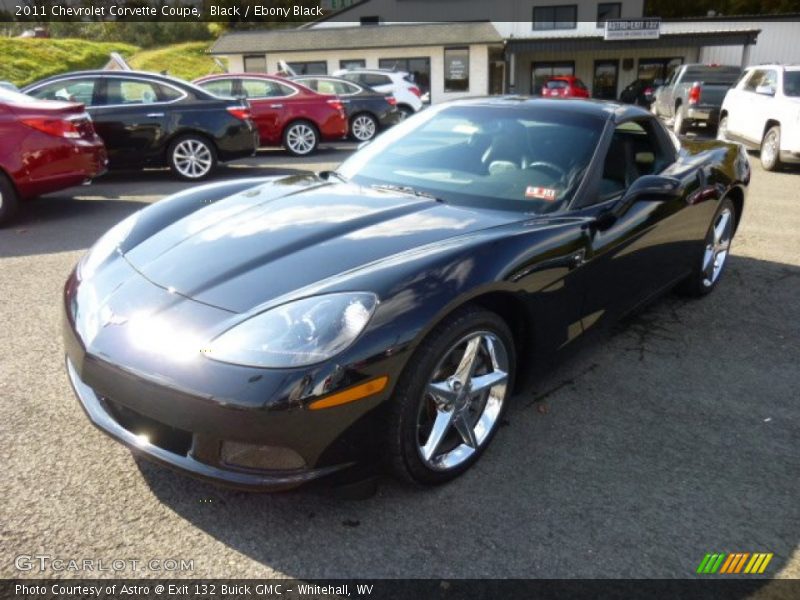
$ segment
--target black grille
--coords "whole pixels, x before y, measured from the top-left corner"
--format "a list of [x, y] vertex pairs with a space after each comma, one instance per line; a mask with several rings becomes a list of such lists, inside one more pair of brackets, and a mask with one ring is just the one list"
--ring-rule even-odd
[[192, 434], [187, 431], [172, 427], [141, 414], [129, 408], [115, 402], [107, 398], [102, 398], [112, 416], [122, 427], [134, 434], [147, 436], [149, 443], [170, 452], [184, 456], [188, 454], [192, 444]]

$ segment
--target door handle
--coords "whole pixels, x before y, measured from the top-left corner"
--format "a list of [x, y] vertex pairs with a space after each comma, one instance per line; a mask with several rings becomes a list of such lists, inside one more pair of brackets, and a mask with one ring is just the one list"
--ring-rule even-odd
[[283, 108], [284, 105], [282, 104], [272, 104], [271, 103], [270, 108]]
[[146, 116], [149, 118], [157, 118], [164, 117], [165, 113], [148, 113]]
[[578, 268], [586, 262], [586, 253], [585, 249], [580, 249], [574, 253], [569, 257], [568, 264], [568, 268], [571, 270]]

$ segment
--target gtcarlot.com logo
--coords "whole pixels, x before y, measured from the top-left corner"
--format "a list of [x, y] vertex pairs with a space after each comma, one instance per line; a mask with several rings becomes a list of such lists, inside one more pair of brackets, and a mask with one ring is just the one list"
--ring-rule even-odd
[[707, 553], [697, 568], [696, 573], [701, 574], [763, 574], [773, 557], [773, 553], [745, 553]]

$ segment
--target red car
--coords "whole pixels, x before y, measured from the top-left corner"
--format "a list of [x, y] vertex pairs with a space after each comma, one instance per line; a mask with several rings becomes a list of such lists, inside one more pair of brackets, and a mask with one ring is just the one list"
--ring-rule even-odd
[[573, 76], [557, 76], [549, 79], [544, 85], [542, 89], [542, 96], [553, 98], [590, 98], [589, 91], [585, 84], [578, 78]]
[[308, 155], [315, 151], [320, 141], [338, 140], [346, 137], [348, 133], [348, 121], [343, 103], [336, 97], [320, 94], [301, 84], [280, 77], [253, 73], [232, 74], [228, 73], [200, 78], [193, 83], [218, 96], [247, 98], [251, 106], [251, 115], [259, 130], [261, 146], [283, 146], [294, 155]]
[[83, 183], [103, 173], [108, 163], [104, 142], [96, 135], [91, 119], [84, 109], [84, 104], [36, 100], [20, 93], [0, 88], [0, 189], [0, 225], [8, 221], [16, 210], [19, 201]]

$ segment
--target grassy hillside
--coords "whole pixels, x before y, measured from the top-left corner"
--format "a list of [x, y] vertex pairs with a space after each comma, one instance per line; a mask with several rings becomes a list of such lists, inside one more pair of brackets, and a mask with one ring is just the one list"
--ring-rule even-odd
[[0, 80], [8, 80], [21, 87], [45, 77], [69, 71], [100, 68], [106, 64], [112, 51], [118, 52], [127, 59], [139, 49], [135, 46], [121, 43], [100, 43], [74, 39], [34, 39], [0, 38]]
[[188, 42], [190, 43], [177, 44], [160, 48], [138, 52], [128, 61], [134, 69], [156, 72], [166, 71], [169, 75], [190, 81], [194, 79], [205, 75], [223, 72], [206, 52], [209, 46], [208, 42]]

